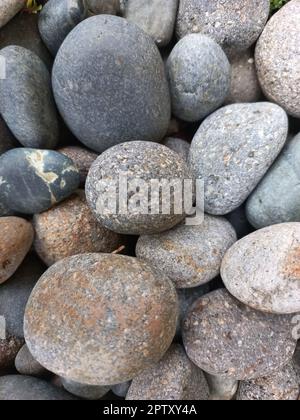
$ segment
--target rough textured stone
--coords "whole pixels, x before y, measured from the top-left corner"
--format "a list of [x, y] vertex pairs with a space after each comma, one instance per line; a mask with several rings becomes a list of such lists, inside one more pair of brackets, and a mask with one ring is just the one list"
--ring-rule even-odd
[[299, 287], [300, 275], [299, 263], [300, 243], [300, 223], [286, 223], [265, 228], [255, 232], [233, 245], [224, 258], [222, 264], [221, 273], [223, 281], [231, 294], [244, 303], [253, 308], [270, 313], [285, 314], [300, 312], [300, 291]]
[[287, 138], [288, 128], [288, 118], [283, 109], [274, 104], [268, 103], [257, 103], [255, 104], [233, 104], [220, 109], [210, 116], [202, 123], [193, 140], [190, 151], [189, 160], [195, 178], [203, 179], [205, 186], [205, 209], [209, 214], [224, 215], [238, 208], [246, 199], [266, 173], [283, 147]]
[[131, 384], [131, 381], [127, 381], [120, 384], [115, 385], [111, 387], [112, 392], [117, 396], [121, 398], [126, 398], [126, 396], [128, 392], [129, 388]]
[[189, 358], [204, 371], [213, 375], [240, 380], [248, 380], [271, 374], [291, 361], [296, 347], [296, 343], [291, 334], [292, 317], [266, 314], [252, 309], [242, 304], [231, 296], [224, 288], [213, 292], [197, 300], [189, 312], [183, 324], [183, 340]]
[[185, 161], [188, 161], [188, 157], [190, 148], [190, 143], [185, 140], [178, 138], [170, 137], [166, 137], [162, 143], [164, 145], [180, 155]]
[[256, 41], [263, 29], [269, 16], [270, 4], [269, 0], [222, 0], [180, 0], [177, 22], [177, 34], [180, 39], [187, 34], [192, 33], [200, 33], [205, 34], [211, 37], [223, 47], [228, 52], [242, 51], [248, 49]]
[[1, 339], [0, 337], [0, 371], [6, 369], [13, 367], [14, 362], [15, 358], [18, 353], [24, 342], [24, 339], [15, 337], [11, 335], [7, 334], [6, 339]]
[[75, 146], [67, 146], [58, 150], [58, 151], [73, 160], [73, 161], [79, 172], [80, 176], [80, 186], [84, 186], [90, 168], [92, 164], [97, 158], [99, 154], [93, 153], [93, 152], [83, 148]]
[[281, 105], [288, 113], [297, 118], [300, 118], [300, 85], [299, 81], [300, 63], [299, 57], [300, 53], [300, 0], [291, 0], [284, 7], [271, 18], [264, 30], [257, 44], [255, 57], [258, 74], [259, 79], [264, 92], [269, 99]]
[[192, 363], [188, 358], [183, 348], [179, 345], [174, 344], [168, 351], [159, 363], [145, 371], [133, 380], [126, 397], [127, 400], [208, 400], [209, 396], [208, 386], [203, 372]]
[[13, 148], [17, 146], [17, 142], [16, 142], [14, 137], [1, 116], [0, 117], [0, 155]]
[[57, 152], [26, 148], [18, 148], [7, 152], [0, 157], [0, 195], [5, 205], [10, 209], [16, 212], [27, 214], [33, 214], [45, 211], [69, 196], [76, 190], [79, 185], [79, 172], [75, 167], [72, 160]]
[[1, 28], [9, 22], [25, 5], [25, 0], [1, 0], [0, 3], [0, 28]]
[[14, 135], [24, 147], [45, 148], [54, 148], [58, 140], [59, 134], [59, 130], [58, 119], [52, 93], [50, 75], [46, 66], [36, 54], [20, 46], [8, 46], [0, 51], [0, 56], [1, 60], [5, 60], [5, 78], [0, 78], [0, 110], [3, 118]]
[[232, 400], [236, 393], [238, 389], [238, 385], [239, 385], [238, 381], [234, 379], [217, 376], [206, 374], [205, 376], [209, 386], [210, 392], [210, 400], [214, 400], [223, 401]]
[[146, 264], [136, 259], [117, 255], [99, 254], [85, 254], [64, 259], [53, 266], [43, 275], [30, 297], [25, 316], [25, 338], [30, 351], [37, 360], [49, 370], [59, 375], [77, 382], [92, 385], [112, 385], [129, 380], [154, 363], [158, 362], [169, 347], [175, 334], [178, 309], [176, 292], [171, 281], [160, 273], [156, 273]]
[[136, 251], [137, 257], [146, 261], [154, 267], [165, 273], [175, 284], [176, 288], [182, 288], [195, 287], [207, 283], [219, 275], [222, 260], [226, 252], [237, 240], [236, 233], [230, 224], [226, 219], [205, 215], [204, 222], [198, 226], [179, 225], [171, 230], [160, 234], [154, 235], [141, 236], [138, 241]]
[[99, 400], [109, 392], [110, 388], [109, 386], [105, 386], [89, 385], [82, 384], [66, 379], [62, 378], [62, 383], [64, 388], [71, 394], [84, 399], [89, 400]]
[[125, 14], [126, 19], [138, 25], [143, 31], [147, 33], [153, 38], [157, 45], [162, 47], [168, 45], [172, 38], [175, 24], [178, 5], [178, 0], [129, 0], [126, 5]]
[[246, 209], [249, 222], [257, 229], [276, 224], [287, 222], [300, 222], [300, 186], [299, 182], [300, 176], [300, 133], [295, 138], [288, 142], [284, 150], [252, 194], [248, 200]]
[[3, 283], [13, 275], [22, 262], [29, 251], [33, 242], [34, 232], [31, 224], [22, 218], [16, 217], [1, 217], [0, 220], [0, 284]]
[[167, 63], [167, 72], [170, 85], [172, 108], [173, 114], [180, 119], [190, 122], [199, 121], [221, 106], [229, 92], [230, 84], [230, 64], [225, 54], [219, 45], [213, 40], [206, 36], [198, 34], [192, 34], [185, 37], [176, 44], [169, 57]]
[[31, 354], [26, 344], [25, 343], [18, 353], [15, 359], [15, 367], [18, 372], [23, 375], [34, 376], [44, 376], [47, 372], [47, 370], [36, 361]]
[[[96, 160], [92, 166], [87, 179], [86, 188], [87, 201], [100, 222], [109, 229], [119, 233], [128, 234], [149, 234], [169, 230], [184, 219], [185, 214], [175, 214], [173, 206], [176, 197], [173, 191], [170, 195], [171, 209], [170, 214], [163, 214], [160, 208], [159, 214], [151, 214], [151, 200], [156, 198], [156, 193], [151, 187], [151, 180], [162, 180], [171, 181], [176, 179], [182, 182], [185, 179], [191, 179], [190, 171], [186, 163], [175, 152], [160, 144], [148, 142], [128, 142], [114, 147], [106, 151]], [[128, 189], [127, 194], [129, 203], [127, 215], [118, 210], [117, 214], [111, 214], [101, 210], [101, 199], [108, 194], [112, 187], [119, 188], [119, 176], [127, 178]], [[143, 180], [146, 186], [137, 194], [132, 195], [133, 182]], [[140, 207], [134, 206], [140, 200]], [[162, 197], [162, 193], [157, 193], [158, 198]], [[117, 197], [118, 205], [122, 201]], [[149, 189], [150, 200], [146, 189]]]
[[159, 141], [167, 133], [170, 117], [170, 97], [162, 59], [157, 48], [151, 38], [136, 26], [122, 18], [114, 16], [101, 15], [89, 18], [78, 25], [67, 37], [56, 58], [53, 70], [53, 88], [58, 107], [63, 118], [75, 136], [88, 147], [99, 152], [122, 142], [137, 140]]

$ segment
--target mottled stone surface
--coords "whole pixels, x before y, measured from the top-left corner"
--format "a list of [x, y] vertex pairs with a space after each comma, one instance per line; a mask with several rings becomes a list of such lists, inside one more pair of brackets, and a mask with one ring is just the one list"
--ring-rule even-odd
[[92, 385], [112, 385], [129, 380], [154, 363], [158, 362], [169, 347], [175, 334], [178, 311], [178, 306], [176, 292], [172, 282], [160, 273], [158, 274], [146, 264], [134, 258], [104, 254], [86, 254], [68, 258], [57, 263], [44, 274], [30, 297], [25, 316], [25, 338], [30, 351], [37, 360], [49, 370], [59, 375], [77, 382]]
[[284, 7], [271, 18], [264, 30], [257, 44], [255, 57], [258, 74], [259, 79], [264, 92], [268, 98], [282, 106], [288, 113], [297, 118], [300, 118], [300, 85], [299, 81], [300, 65], [299, 55], [300, 53], [300, 0], [291, 0]]
[[204, 374], [208, 383], [210, 392], [210, 400], [225, 401], [233, 399], [238, 389], [238, 385], [239, 385], [238, 381], [234, 379], [221, 377], [208, 374]]
[[125, 15], [126, 19], [134, 23], [153, 38], [157, 45], [162, 47], [168, 45], [172, 38], [175, 24], [179, 0], [128, 0], [125, 11]]
[[1, 116], [0, 117], [0, 155], [13, 148], [17, 146], [17, 143], [14, 137]]
[[142, 373], [142, 374], [134, 378], [127, 394], [126, 400], [208, 400], [209, 396], [208, 386], [203, 372], [192, 363], [188, 358], [182, 346], [173, 344], [160, 362]]
[[243, 51], [250, 47], [258, 38], [264, 27], [269, 15], [270, 4], [269, 0], [226, 0], [222, 1], [218, 0], [180, 0], [177, 22], [177, 34], [180, 39], [187, 34], [192, 33], [200, 33], [208, 35], [221, 45], [227, 52]]
[[111, 387], [112, 392], [117, 396], [121, 398], [125, 398], [128, 392], [129, 388], [131, 384], [131, 381], [127, 381], [120, 384], [115, 385]]
[[31, 214], [40, 213], [49, 209], [72, 194], [78, 188], [80, 179], [78, 170], [74, 166], [73, 161], [58, 152], [26, 148], [17, 148], [7, 152], [0, 157], [0, 196], [7, 207], [16, 212], [27, 214]]
[[137, 140], [160, 141], [167, 132], [170, 118], [170, 97], [162, 59], [156, 46], [152, 39], [136, 26], [120, 17], [104, 15], [99, 15], [87, 19], [78, 25], [68, 36], [56, 57], [53, 72], [53, 86], [56, 102], [63, 118], [75, 136], [88, 147], [99, 152], [122, 142]]
[[292, 317], [266, 314], [252, 309], [242, 304], [231, 296], [224, 288], [213, 292], [196, 301], [183, 322], [183, 340], [189, 358], [204, 371], [213, 375], [242, 380], [254, 379], [275, 372], [291, 360], [296, 347], [296, 341], [292, 338], [291, 325]]
[[[86, 194], [88, 203], [102, 225], [118, 233], [138, 235], [156, 233], [170, 229], [182, 221], [186, 214], [175, 214], [173, 205], [176, 198], [174, 192], [168, 193], [167, 197], [171, 204], [169, 214], [164, 214], [159, 208], [157, 214], [151, 214], [151, 200], [159, 201], [155, 198], [162, 198], [162, 193], [151, 188], [151, 180], [159, 181], [164, 180], [168, 183], [175, 179], [182, 185], [183, 179], [191, 179], [191, 174], [186, 162], [170, 149], [160, 144], [148, 142], [128, 142], [114, 147], [103, 153], [93, 164], [88, 175], [86, 186]], [[119, 192], [119, 178], [125, 179], [125, 187], [127, 178], [127, 191], [120, 185], [121, 193], [128, 202], [128, 213], [109, 211], [109, 207], [105, 205], [104, 210], [100, 208], [104, 197], [111, 194], [112, 187], [116, 187]], [[136, 182], [140, 185], [142, 179], [144, 184], [137, 195]], [[122, 205], [122, 199], [116, 198], [117, 204]]]
[[39, 377], [40, 376], [44, 376], [47, 372], [47, 370], [36, 361], [33, 357], [28, 348], [26, 344], [25, 343], [18, 353], [15, 359], [15, 367], [18, 372], [23, 375], [35, 376]]
[[90, 168], [93, 162], [97, 159], [98, 155], [90, 150], [75, 146], [65, 146], [57, 151], [72, 159], [79, 172], [80, 176], [80, 186], [84, 186]]
[[64, 388], [71, 394], [84, 399], [89, 400], [99, 400], [109, 392], [110, 388], [109, 386], [86, 385], [66, 379], [62, 378], [62, 383]]
[[25, 0], [1, 0], [0, 5], [0, 28], [1, 28], [9, 22], [25, 5]]
[[55, 147], [59, 136], [59, 130], [58, 119], [52, 93], [50, 75], [46, 66], [36, 54], [29, 50], [19, 46], [8, 46], [0, 51], [0, 59], [5, 61], [5, 78], [0, 78], [0, 110], [3, 118], [14, 135], [24, 147], [29, 147], [51, 149]]
[[190, 144], [188, 141], [178, 138], [172, 137], [168, 137], [163, 140], [162, 144], [169, 148], [180, 155], [186, 162], [188, 159], [189, 152], [190, 148]]
[[217, 215], [224, 215], [238, 208], [246, 199], [266, 173], [282, 149], [287, 138], [288, 128], [288, 118], [283, 109], [274, 104], [267, 103], [243, 104], [233, 104], [220, 109], [210, 116], [202, 123], [193, 140], [190, 151], [189, 160], [194, 177], [203, 179], [205, 186], [205, 210], [209, 213]]
[[205, 215], [204, 222], [198, 226], [194, 226], [180, 225], [166, 232], [160, 234], [154, 235], [141, 236], [138, 241], [136, 251], [137, 257], [146, 261], [154, 267], [165, 273], [175, 284], [177, 288], [184, 288], [195, 287], [206, 283], [219, 275], [222, 260], [226, 252], [234, 243], [237, 239], [235, 231], [226, 219]]
[[222, 263], [221, 273], [223, 281], [231, 294], [244, 303], [253, 308], [270, 313], [286, 314], [300, 312], [300, 291], [299, 287], [300, 277], [299, 259], [300, 247], [300, 223], [286, 223], [265, 228], [255, 232], [236, 243], [226, 254]]
[[23, 219], [18, 217], [1, 217], [0, 220], [0, 284], [3, 283], [13, 275], [22, 262], [29, 251], [33, 242], [34, 232], [31, 223], [30, 223]]
[[7, 334], [5, 339], [0, 339], [0, 371], [6, 369], [13, 367], [14, 362], [15, 358], [18, 353], [24, 342], [24, 339], [20, 338]]

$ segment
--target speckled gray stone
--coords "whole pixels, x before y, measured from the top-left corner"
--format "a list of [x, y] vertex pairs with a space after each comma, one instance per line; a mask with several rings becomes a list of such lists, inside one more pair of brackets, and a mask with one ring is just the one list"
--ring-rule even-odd
[[78, 25], [68, 36], [57, 54], [53, 69], [53, 86], [56, 102], [63, 118], [75, 136], [88, 147], [99, 152], [122, 142], [137, 140], [159, 141], [163, 138], [167, 131], [170, 119], [170, 97], [163, 63], [159, 52], [153, 40], [135, 25], [120, 17], [104, 15], [98, 15], [85, 20]]
[[180, 155], [185, 161], [188, 161], [188, 157], [190, 148], [190, 144], [188, 141], [178, 138], [172, 137], [168, 137], [163, 140], [162, 144], [169, 148]]
[[7, 126], [5, 122], [1, 116], [0, 117], [0, 155], [11, 149], [15, 147], [17, 147], [17, 143], [13, 135]]
[[205, 211], [211, 214], [220, 215], [227, 214], [239, 207], [248, 197], [266, 173], [282, 149], [287, 138], [288, 128], [288, 119], [284, 110], [276, 105], [267, 103], [243, 104], [233, 104], [220, 109], [206, 119], [199, 128], [192, 142], [189, 158], [190, 165], [195, 178], [203, 179], [205, 186]]
[[172, 38], [175, 24], [179, 0], [128, 0], [125, 11], [125, 18], [139, 26], [142, 30], [150, 35], [158, 45], [162, 47], [168, 45]]
[[84, 399], [89, 400], [99, 400], [109, 392], [110, 388], [109, 386], [105, 386], [89, 385], [82, 384], [63, 378], [62, 377], [62, 382], [63, 386], [65, 389], [67, 391], [71, 394]]
[[288, 113], [297, 118], [300, 118], [300, 85], [299, 81], [300, 63], [299, 57], [300, 53], [300, 0], [291, 0], [284, 7], [271, 18], [264, 30], [257, 44], [255, 57], [259, 80], [265, 94], [270, 100], [275, 102], [282, 106]]
[[0, 3], [0, 28], [1, 28], [9, 22], [21, 9], [25, 7], [25, 0], [2, 0]]
[[205, 376], [209, 386], [210, 394], [210, 400], [225, 401], [232, 400], [236, 394], [239, 385], [238, 381], [234, 379], [211, 375], [206, 373]]
[[7, 207], [16, 212], [27, 214], [31, 214], [40, 213], [49, 209], [72, 194], [76, 190], [79, 185], [79, 172], [75, 167], [72, 160], [57, 152], [44, 150], [25, 148], [17, 148], [7, 152], [0, 157], [0, 196]]
[[45, 148], [53, 149], [58, 141], [59, 131], [58, 118], [52, 94], [51, 87], [50, 75], [46, 66], [36, 54], [20, 46], [8, 46], [0, 51], [0, 57], [5, 63], [5, 78], [0, 78], [0, 110], [3, 118], [14, 135], [24, 147]]
[[15, 359], [15, 367], [18, 372], [23, 375], [34, 376], [44, 376], [47, 372], [47, 370], [36, 361], [33, 357], [28, 348], [26, 344], [24, 344], [24, 345], [20, 350], [17, 355]]
[[[120, 233], [133, 235], [150, 234], [168, 230], [184, 220], [185, 214], [175, 214], [172, 203], [174, 203], [176, 197], [174, 193], [170, 194], [171, 208], [170, 214], [163, 214], [160, 208], [159, 214], [151, 214], [151, 200], [156, 198], [156, 194], [151, 187], [151, 180], [162, 180], [171, 181], [176, 179], [182, 182], [185, 179], [191, 179], [190, 171], [186, 163], [179, 155], [163, 145], [150, 142], [128, 142], [116, 146], [103, 153], [93, 164], [88, 175], [86, 186], [86, 194], [88, 203], [102, 225], [111, 230]], [[120, 175], [123, 179], [126, 175], [128, 188], [127, 195], [129, 203], [127, 215], [125, 212], [108, 213], [102, 210], [100, 205], [103, 197], [107, 195], [115, 185], [118, 191]], [[150, 201], [146, 188], [140, 192], [139, 198], [131, 193], [132, 182], [144, 180], [149, 191]], [[135, 208], [136, 198], [140, 203], [140, 207]], [[121, 200], [117, 197], [117, 204], [121, 204]], [[157, 197], [162, 197], [162, 193], [157, 193]]]
[[195, 287], [207, 283], [219, 275], [222, 260], [226, 252], [237, 240], [236, 234], [233, 228], [226, 219], [207, 215], [206, 214], [203, 223], [198, 226], [194, 226], [180, 225], [166, 232], [154, 235], [141, 236], [138, 241], [136, 249], [136, 253], [137, 257], [146, 261], [154, 267], [165, 273], [175, 284], [176, 288], [184, 288]]
[[115, 385], [111, 387], [112, 392], [117, 396], [121, 398], [125, 398], [128, 392], [129, 388], [131, 384], [131, 381], [127, 381], [120, 384]]
[[175, 334], [178, 311], [178, 305], [176, 291], [171, 281], [160, 273], [156, 272], [146, 264], [134, 258], [108, 254], [86, 254], [68, 258], [56, 263], [42, 276], [30, 297], [25, 316], [25, 336], [28, 347], [35, 358], [50, 371], [73, 381], [90, 385], [113, 385], [132, 379], [142, 371], [160, 360], [169, 347]]
[[80, 186], [84, 186], [90, 168], [93, 162], [97, 159], [98, 156], [99, 155], [87, 149], [75, 146], [65, 146], [57, 151], [72, 159], [79, 172], [80, 176]]
[[169, 57], [167, 63], [167, 72], [170, 85], [172, 108], [173, 114], [180, 119], [190, 122], [199, 121], [221, 106], [229, 92], [231, 73], [229, 61], [220, 46], [213, 40], [205, 35], [197, 34], [192, 34], [186, 36], [176, 44]]
[[209, 394], [208, 385], [202, 371], [198, 368], [190, 361], [181, 345], [173, 344], [160, 362], [147, 370], [133, 380], [126, 397], [126, 400], [209, 400]]
[[202, 33], [211, 37], [223, 47], [228, 52], [242, 51], [247, 49], [256, 41], [263, 29], [269, 16], [270, 4], [269, 0], [222, 0], [180, 0], [176, 29], [178, 37], [181, 38], [187, 34], [192, 33]]
[[222, 279], [230, 293], [247, 305], [256, 309], [270, 313], [287, 314], [300, 312], [300, 290], [299, 286], [300, 276], [300, 265], [299, 261], [300, 249], [300, 223], [286, 223], [272, 226], [255, 232], [234, 244], [223, 259], [221, 271]]
[[296, 347], [296, 341], [292, 336], [292, 317], [266, 314], [252, 309], [242, 304], [231, 296], [224, 288], [213, 292], [197, 300], [189, 312], [183, 324], [183, 340], [189, 358], [204, 371], [213, 375], [242, 380], [254, 379], [274, 372], [291, 361]]
[[237, 401], [293, 401], [298, 400], [300, 389], [296, 372], [292, 363], [291, 363], [269, 376], [264, 377], [254, 380], [241, 382], [237, 396]]

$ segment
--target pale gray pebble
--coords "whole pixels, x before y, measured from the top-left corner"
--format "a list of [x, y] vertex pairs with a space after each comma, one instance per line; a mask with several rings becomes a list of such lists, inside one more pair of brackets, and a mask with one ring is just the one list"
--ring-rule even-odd
[[118, 397], [122, 398], [126, 398], [126, 396], [130, 387], [131, 383], [131, 381], [127, 381], [120, 384], [114, 385], [111, 388], [112, 392]]
[[238, 389], [239, 383], [238, 381], [234, 379], [211, 375], [206, 372], [205, 376], [209, 386], [210, 392], [210, 400], [214, 400], [223, 401], [232, 400], [236, 394]]
[[222, 279], [230, 293], [243, 303], [253, 308], [267, 313], [284, 314], [300, 313], [300, 290], [299, 286], [300, 276], [300, 265], [299, 261], [300, 249], [300, 223], [286, 223], [271, 226], [257, 231], [242, 239], [231, 247], [223, 259], [221, 270]]
[[28, 348], [26, 344], [24, 344], [24, 345], [20, 350], [17, 355], [15, 361], [15, 367], [18, 372], [23, 375], [41, 377], [47, 374], [47, 370], [38, 362], [34, 359]]
[[194, 226], [180, 225], [166, 232], [154, 235], [141, 236], [138, 241], [136, 249], [136, 253], [137, 257], [148, 262], [155, 268], [165, 273], [174, 283], [177, 288], [184, 288], [195, 287], [207, 283], [219, 275], [222, 260], [226, 252], [237, 240], [236, 234], [232, 226], [226, 219], [205, 215], [204, 220], [200, 225]]
[[183, 139], [172, 137], [168, 137], [163, 140], [162, 144], [169, 148], [180, 155], [186, 162], [188, 161], [188, 157], [190, 148], [190, 143], [187, 141]]
[[73, 133], [80, 141], [93, 150], [101, 152], [119, 143], [135, 140], [160, 141], [165, 135], [168, 129], [170, 118], [170, 96], [162, 58], [153, 40], [139, 28], [125, 19], [109, 15], [98, 15], [85, 20], [78, 25], [68, 36], [57, 54], [52, 73], [54, 95], [61, 114], [66, 123]]
[[99, 400], [109, 392], [110, 388], [109, 386], [105, 386], [89, 385], [83, 384], [64, 378], [62, 378], [62, 384], [66, 391], [75, 396], [78, 397], [88, 400]]
[[2, 0], [0, 3], [0, 28], [1, 28], [9, 22], [21, 9], [25, 7], [25, 0], [24, 2], [19, 0]]
[[126, 5], [125, 14], [126, 19], [138, 25], [145, 32], [151, 36], [158, 46], [162, 47], [168, 45], [172, 38], [174, 30], [179, 0], [128, 0]]
[[183, 323], [183, 341], [189, 358], [198, 366], [206, 372], [213, 375], [240, 380], [247, 380], [254, 379], [273, 373], [291, 361], [296, 347], [296, 341], [292, 335], [292, 316], [281, 316], [263, 313], [252, 309], [244, 305], [231, 296], [224, 288], [213, 292], [197, 300], [190, 310]]
[[246, 208], [248, 221], [257, 229], [276, 224], [287, 222], [300, 222], [300, 133], [288, 142], [282, 153], [262, 180], [256, 189], [248, 199]]
[[225, 100], [229, 92], [230, 87], [231, 71], [229, 62], [221, 47], [213, 40], [207, 36], [199, 34], [192, 34], [186, 36], [176, 44], [169, 57], [166, 65], [170, 88], [173, 114], [184, 121], [193, 122], [199, 121], [221, 106]]
[[288, 119], [284, 110], [275, 104], [263, 103], [229, 105], [220, 109], [206, 119], [201, 125], [192, 142], [189, 158], [189, 162], [195, 178], [203, 179], [205, 186], [205, 212], [216, 215], [225, 215], [236, 209], [245, 201], [261, 180], [281, 151], [286, 141], [288, 132]]
[[126, 400], [209, 400], [209, 389], [203, 372], [190, 361], [181, 345], [177, 344], [173, 344], [160, 362], [147, 370], [133, 380], [126, 397]]

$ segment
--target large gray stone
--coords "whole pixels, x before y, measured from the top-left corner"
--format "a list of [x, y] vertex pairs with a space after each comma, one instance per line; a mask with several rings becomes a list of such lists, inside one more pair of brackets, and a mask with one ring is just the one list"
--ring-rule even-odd
[[9, 22], [21, 9], [25, 7], [25, 0], [1, 0], [0, 3], [0, 28], [1, 28]]

